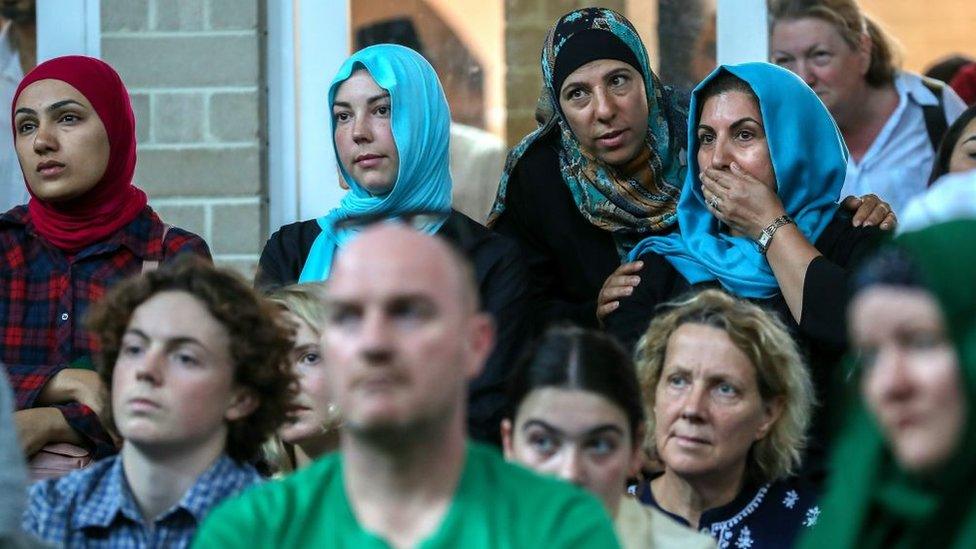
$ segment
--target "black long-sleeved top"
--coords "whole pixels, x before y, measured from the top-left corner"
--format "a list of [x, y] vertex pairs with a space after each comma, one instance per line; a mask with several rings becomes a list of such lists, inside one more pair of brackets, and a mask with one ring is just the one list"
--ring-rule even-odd
[[[505, 384], [526, 339], [528, 275], [517, 245], [509, 239], [496, 234], [459, 212], [453, 211], [450, 217], [437, 234], [451, 242], [473, 263], [483, 310], [491, 314], [496, 324], [496, 343], [483, 371], [469, 386], [468, 422], [470, 435], [475, 439], [499, 445], [499, 425], [505, 401]], [[297, 282], [315, 239], [322, 231], [315, 219], [282, 226], [267, 242], [261, 255], [254, 286], [265, 291]]]
[[[846, 308], [849, 293], [848, 279], [852, 269], [875, 249], [883, 236], [879, 228], [852, 227], [852, 213], [840, 208], [813, 245], [822, 255], [810, 262], [804, 280], [801, 322], [797, 324], [781, 294], [767, 299], [752, 301], [777, 315], [787, 326], [807, 360], [821, 406], [828, 406], [833, 390], [831, 386], [837, 378], [835, 370], [847, 348]], [[650, 252], [641, 256], [644, 266], [639, 274], [641, 281], [632, 294], [619, 300], [620, 306], [605, 319], [606, 329], [623, 343], [627, 349], [633, 349], [637, 341], [647, 328], [658, 306], [692, 290], [718, 286], [717, 282], [702, 283], [693, 287], [663, 256]], [[818, 453], [826, 438], [826, 427], [820, 414], [815, 414], [811, 453]]]
[[505, 209], [494, 225], [495, 231], [512, 238], [521, 246], [531, 277], [530, 296], [540, 329], [555, 322], [566, 321], [585, 327], [597, 328], [596, 301], [605, 279], [621, 264], [612, 234], [591, 224], [580, 212], [560, 172], [558, 154], [558, 132], [553, 132], [532, 145], [515, 166], [508, 181]]

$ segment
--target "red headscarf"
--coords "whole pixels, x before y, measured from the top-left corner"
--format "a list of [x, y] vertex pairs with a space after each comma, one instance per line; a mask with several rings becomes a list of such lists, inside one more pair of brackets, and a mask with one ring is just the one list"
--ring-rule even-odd
[[976, 104], [976, 63], [971, 63], [964, 66], [958, 70], [951, 80], [950, 85], [963, 100], [966, 104], [971, 106]]
[[[60, 249], [73, 253], [89, 245], [103, 240], [133, 220], [147, 205], [147, 197], [143, 191], [131, 185], [136, 163], [136, 143], [135, 120], [127, 90], [117, 72], [103, 61], [85, 56], [64, 56], [41, 63], [26, 75], [16, 90], [11, 107], [11, 119], [19, 96], [26, 87], [37, 81], [48, 79], [60, 80], [74, 87], [90, 102], [106, 130], [110, 146], [108, 163], [100, 181], [82, 196], [58, 203], [44, 201], [37, 198], [28, 185], [31, 198], [28, 203], [29, 215], [38, 233]], [[12, 122], [15, 142], [16, 138], [16, 126]]]

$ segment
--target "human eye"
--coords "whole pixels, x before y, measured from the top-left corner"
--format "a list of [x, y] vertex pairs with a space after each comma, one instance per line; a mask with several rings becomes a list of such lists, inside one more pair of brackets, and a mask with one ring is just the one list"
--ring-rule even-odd
[[335, 111], [333, 115], [334, 119], [337, 123], [344, 123], [349, 121], [352, 116], [350, 112], [343, 110]]
[[673, 374], [668, 376], [666, 381], [669, 387], [679, 389], [683, 388], [687, 386], [689, 382], [687, 376], [680, 374]]
[[707, 131], [699, 131], [698, 135], [698, 139], [701, 145], [710, 145], [714, 140], [714, 133]]
[[334, 326], [349, 328], [354, 326], [362, 319], [362, 311], [357, 308], [349, 306], [337, 306], [330, 311], [327, 317], [328, 323]]
[[74, 113], [70, 112], [66, 112], [59, 115], [58, 119], [58, 123], [72, 124], [81, 120], [81, 117]]
[[792, 64], [794, 60], [792, 56], [786, 55], [774, 55], [772, 60], [774, 64], [782, 67], [787, 68]]
[[131, 341], [124, 341], [120, 347], [119, 352], [120, 356], [127, 357], [135, 357], [140, 355], [143, 351], [144, 346], [141, 342]]
[[817, 50], [812, 54], [811, 59], [815, 65], [822, 66], [828, 64], [832, 59], [833, 55], [831, 52], [824, 50]]
[[731, 383], [725, 382], [721, 382], [716, 385], [714, 389], [716, 393], [720, 396], [725, 398], [729, 398], [734, 397], [739, 395], [739, 391], [737, 387]]
[[19, 134], [27, 134], [36, 129], [37, 125], [35, 121], [30, 119], [25, 119], [18, 122], [17, 126], [17, 130]]
[[391, 107], [389, 103], [385, 104], [378, 105], [374, 111], [374, 114], [381, 117], [389, 117], [391, 114]]
[[607, 435], [605, 436], [599, 436], [589, 441], [585, 447], [593, 453], [602, 456], [609, 455], [616, 451], [619, 445], [615, 437]]
[[545, 431], [540, 430], [531, 432], [527, 436], [527, 443], [535, 452], [545, 456], [549, 456], [555, 453], [559, 445], [559, 441], [554, 435]]
[[609, 81], [610, 87], [619, 87], [629, 82], [630, 78], [628, 74], [618, 73], [620, 74], [615, 74], [610, 77]]
[[312, 351], [307, 351], [301, 354], [298, 360], [299, 363], [303, 365], [309, 366], [317, 364], [321, 361], [321, 357], [320, 353], [316, 350]]
[[755, 137], [755, 132], [749, 129], [740, 129], [736, 134], [736, 138], [742, 141], [746, 141], [750, 140]]
[[567, 90], [564, 95], [565, 98], [572, 101], [580, 100], [586, 96], [585, 90], [581, 87], [572, 87]]
[[171, 360], [175, 363], [182, 366], [191, 367], [199, 366], [201, 362], [197, 356], [193, 352], [186, 350], [175, 350], [171, 355]]
[[413, 322], [425, 320], [433, 315], [434, 309], [432, 305], [421, 300], [415, 299], [405, 299], [393, 302], [390, 306], [388, 311], [391, 317], [397, 320], [402, 321]]

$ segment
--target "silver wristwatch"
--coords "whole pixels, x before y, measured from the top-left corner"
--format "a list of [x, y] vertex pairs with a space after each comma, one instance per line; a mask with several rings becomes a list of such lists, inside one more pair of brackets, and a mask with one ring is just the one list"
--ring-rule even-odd
[[775, 232], [781, 227], [785, 225], [795, 223], [788, 215], [782, 215], [774, 220], [771, 224], [764, 228], [756, 242], [759, 251], [763, 256], [767, 252]]

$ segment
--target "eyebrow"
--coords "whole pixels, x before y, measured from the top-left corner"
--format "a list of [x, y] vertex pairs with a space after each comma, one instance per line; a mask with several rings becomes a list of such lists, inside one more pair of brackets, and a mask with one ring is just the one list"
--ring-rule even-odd
[[[540, 419], [529, 419], [522, 425], [522, 433], [535, 425], [560, 436], [565, 436], [567, 433]], [[622, 436], [624, 432], [620, 427], [614, 424], [607, 423], [598, 425], [582, 433], [581, 436], [591, 436], [608, 432], [616, 433]]]
[[[390, 97], [389, 92], [385, 92], [380, 94], [372, 96], [367, 99], [367, 104], [371, 104], [377, 101]], [[334, 101], [334, 107], [338, 107], [351, 108], [351, 104], [349, 102], [341, 101]]]
[[[170, 346], [186, 344], [194, 344], [208, 351], [210, 350], [202, 341], [190, 336], [180, 336], [166, 339], [167, 345]], [[148, 340], [152, 339], [148, 334], [137, 328], [131, 328], [126, 330], [125, 335], [135, 335], [143, 339]]]
[[[72, 99], [65, 99], [52, 104], [45, 109], [46, 112], [50, 112], [55, 111], [65, 106], [73, 104], [85, 108], [85, 106], [79, 102]], [[22, 107], [15, 112], [15, 115], [23, 113], [26, 114], [37, 114], [37, 111], [26, 107]]]
[[[621, 73], [631, 74], [636, 71], [628, 66], [620, 66], [612, 69], [603, 74], [599, 77], [601, 80], [606, 79]], [[573, 86], [579, 86], [586, 85], [586, 83], [567, 78], [564, 82], [560, 91], [560, 93]]]
[[[761, 127], [763, 127], [762, 123], [751, 117], [745, 117], [738, 120], [731, 124], [730, 127], [734, 129], [739, 127], [748, 122], [752, 122]], [[709, 130], [714, 131], [714, 128], [706, 124], [699, 124], [697, 129], [705, 129]]]

